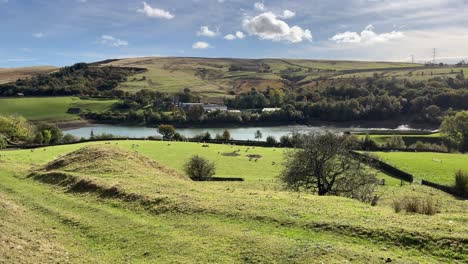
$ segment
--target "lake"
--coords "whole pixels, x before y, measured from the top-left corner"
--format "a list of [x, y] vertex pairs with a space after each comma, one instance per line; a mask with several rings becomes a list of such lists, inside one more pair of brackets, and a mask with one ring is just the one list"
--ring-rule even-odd
[[[350, 131], [351, 132], [365, 132], [378, 130], [385, 131], [421, 131], [412, 128], [406, 125], [402, 125], [395, 129], [385, 128], [372, 128], [350, 127], [320, 126], [307, 126], [295, 125], [293, 126], [281, 126], [259, 127], [232, 127], [228, 128], [233, 139], [238, 140], [255, 140], [255, 133], [258, 129], [262, 132], [264, 141], [268, 136], [272, 136], [278, 139], [282, 136], [287, 135], [295, 131], [302, 132], [300, 133], [327, 131], [340, 132]], [[108, 133], [121, 137], [136, 138], [142, 138], [152, 136], [161, 136], [157, 132], [157, 128], [115, 125], [93, 124], [95, 125], [64, 131], [67, 133], [80, 138], [89, 138], [92, 130], [95, 136], [96, 135]], [[203, 133], [208, 132], [214, 137], [217, 134], [222, 134], [225, 128], [178, 128], [177, 132], [186, 137], [190, 138]]]

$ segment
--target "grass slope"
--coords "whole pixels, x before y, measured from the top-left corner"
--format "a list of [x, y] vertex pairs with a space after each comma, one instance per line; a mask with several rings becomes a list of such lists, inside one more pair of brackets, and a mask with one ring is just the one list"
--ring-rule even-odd
[[449, 186], [453, 186], [454, 182], [455, 172], [461, 169], [468, 170], [468, 155], [464, 154], [455, 154], [435, 153], [425, 152], [421, 153], [409, 152], [373, 152], [377, 155], [384, 161], [402, 170], [414, 175], [417, 179], [423, 179]]
[[[304, 78], [310, 81], [321, 76], [334, 76], [342, 70], [395, 68], [406, 67], [418, 67], [422, 65], [414, 64], [379, 62], [332, 61], [278, 59], [239, 59], [217, 58], [162, 58], [149, 57], [145, 58], [133, 58], [114, 61], [108, 64], [113, 66], [140, 67], [148, 69], [148, 72], [131, 77], [125, 82], [120, 85], [121, 89], [132, 92], [142, 89], [151, 89], [164, 92], [178, 92], [188, 87], [193, 91], [208, 97], [222, 97], [229, 96], [231, 92], [238, 93], [249, 91], [253, 87], [262, 90], [268, 87], [281, 88], [285, 85], [281, 75], [290, 74]], [[267, 73], [256, 72], [255, 67], [266, 63], [272, 71]], [[246, 67], [253, 67], [253, 70], [229, 71], [230, 65], [238, 65]], [[207, 73], [203, 77], [198, 74], [199, 69], [204, 69]]]
[[67, 110], [72, 107], [78, 107], [82, 109], [82, 111], [90, 110], [99, 111], [104, 111], [110, 108], [117, 100], [101, 100], [93, 99], [85, 100], [75, 97], [41, 97], [39, 98], [16, 98], [0, 99], [0, 114], [10, 114], [12, 115], [17, 114], [34, 121], [45, 121], [49, 120], [58, 121], [65, 121], [76, 120], [80, 118], [78, 115], [67, 113]]
[[[8, 202], [21, 205], [21, 210], [28, 215], [39, 215], [36, 219], [25, 221], [29, 229], [54, 234], [47, 243], [57, 246], [57, 260], [68, 257], [69, 262], [147, 262], [170, 263], [195, 262], [204, 263], [342, 263], [346, 261], [358, 263], [383, 263], [388, 257], [395, 263], [466, 262], [466, 242], [468, 235], [466, 203], [441, 192], [422, 186], [399, 186], [399, 182], [382, 175], [388, 182], [381, 204], [374, 207], [341, 197], [321, 197], [282, 191], [275, 179], [281, 168], [282, 152], [278, 149], [254, 148], [220, 145], [203, 148], [202, 144], [137, 141], [119, 141], [59, 146], [34, 150], [0, 151], [0, 191]], [[244, 177], [247, 181], [239, 183], [193, 182], [173, 175], [180, 173], [183, 161], [195, 153], [215, 161], [218, 168], [217, 176], [231, 176]], [[390, 205], [393, 199], [407, 195], [431, 196], [442, 204], [442, 212], [434, 216], [395, 214]], [[80, 181], [129, 194], [135, 194], [135, 200], [114, 196], [104, 198], [96, 189], [73, 188]], [[56, 180], [53, 185], [42, 184], [28, 177], [31, 169], [41, 174], [64, 173], [67, 177]], [[25, 229], [19, 224], [0, 225], [0, 233], [6, 231], [8, 237]], [[12, 260], [33, 254], [33, 249], [27, 248], [7, 254]], [[4, 210], [7, 214], [0, 214], [0, 220], [15, 218], [12, 211]], [[258, 154], [262, 156], [257, 162], [248, 159], [245, 154]], [[221, 155], [239, 149], [241, 156]], [[43, 253], [36, 260], [50, 262]], [[34, 240], [34, 235], [25, 234], [25, 238]], [[0, 243], [0, 250], [5, 250], [5, 244]]]
[[56, 70], [57, 70], [57, 68], [53, 66], [37, 66], [33, 67], [11, 68], [0, 68], [0, 84], [2, 84], [17, 81], [15, 80], [27, 78], [37, 75], [42, 74], [48, 74]]

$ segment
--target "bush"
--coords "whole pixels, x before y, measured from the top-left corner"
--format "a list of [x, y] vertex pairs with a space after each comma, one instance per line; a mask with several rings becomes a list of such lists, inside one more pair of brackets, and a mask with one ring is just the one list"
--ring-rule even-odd
[[399, 135], [394, 136], [390, 137], [387, 141], [384, 146], [387, 148], [394, 149], [402, 149], [406, 148], [405, 142], [404, 142], [403, 138]]
[[417, 142], [409, 147], [411, 149], [413, 149], [417, 151], [431, 151], [448, 152], [448, 147], [443, 144], [439, 145], [437, 144], [425, 143], [421, 141], [417, 141]]
[[70, 134], [66, 134], [65, 136], [64, 134], [62, 141], [66, 144], [76, 142], [80, 141], [78, 140], [80, 139]]
[[215, 173], [215, 167], [214, 163], [210, 162], [206, 159], [197, 155], [191, 157], [189, 161], [184, 165], [184, 169], [186, 173], [192, 180], [197, 181], [207, 181], [211, 179], [211, 178]]
[[210, 133], [208, 132], [204, 132], [206, 133], [202, 133], [198, 135], [196, 135], [192, 138], [195, 140], [204, 141], [210, 141], [212, 138]]
[[438, 204], [434, 202], [434, 200], [430, 197], [420, 198], [422, 197], [405, 197], [400, 200], [393, 200], [392, 206], [397, 214], [403, 210], [408, 213], [413, 213], [429, 215], [433, 215], [441, 211]]
[[468, 172], [460, 170], [456, 172], [455, 179], [455, 189], [463, 196], [468, 196]]

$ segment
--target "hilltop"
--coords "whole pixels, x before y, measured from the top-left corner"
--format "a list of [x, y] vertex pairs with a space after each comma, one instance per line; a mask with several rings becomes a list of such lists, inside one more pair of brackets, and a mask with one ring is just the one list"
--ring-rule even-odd
[[28, 78], [42, 74], [48, 74], [53, 72], [57, 70], [58, 68], [54, 66], [35, 66], [31, 67], [11, 68], [0, 68], [0, 84], [9, 83], [9, 82], [13, 82], [19, 79], [23, 79]]

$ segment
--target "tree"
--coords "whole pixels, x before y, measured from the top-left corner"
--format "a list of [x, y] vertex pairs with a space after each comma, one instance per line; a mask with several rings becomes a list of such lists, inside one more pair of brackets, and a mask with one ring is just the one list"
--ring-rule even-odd
[[38, 144], [42, 144], [44, 143], [44, 139], [42, 131], [38, 131], [40, 132], [37, 132], [35, 137], [34, 139], [34, 143]]
[[226, 129], [223, 131], [222, 138], [224, 141], [228, 141], [231, 140], [231, 132], [230, 134], [229, 130]]
[[39, 132], [44, 133], [42, 134], [47, 133], [44, 131], [49, 131], [50, 133], [50, 140], [47, 142], [44, 143], [51, 144], [57, 144], [62, 142], [63, 134], [61, 130], [55, 125], [46, 123], [40, 123], [39, 125], [38, 123], [36, 130]]
[[199, 105], [193, 105], [195, 106], [190, 106], [186, 112], [186, 115], [189, 121], [200, 121], [203, 116], [204, 112], [205, 112], [203, 106]]
[[168, 139], [173, 139], [176, 133], [174, 126], [170, 125], [160, 125], [158, 128], [158, 134], [159, 132], [162, 136], [163, 134], [163, 139], [170, 140]]
[[274, 146], [278, 143], [277, 139], [273, 136], [268, 136], [266, 139], [267, 144], [270, 146]]
[[468, 111], [459, 112], [453, 116], [446, 116], [440, 127], [441, 132], [443, 137], [450, 143], [458, 147], [460, 151], [464, 152], [468, 151]]
[[280, 176], [281, 181], [285, 184], [286, 187], [295, 191], [303, 191], [316, 193], [319, 195], [335, 195], [348, 197], [368, 202], [372, 200], [372, 195], [377, 183], [375, 175], [368, 170], [362, 160], [355, 158], [350, 151], [354, 146], [354, 141], [348, 140], [347, 136], [341, 136], [328, 132], [322, 134], [314, 133], [300, 136], [301, 140], [296, 149], [290, 150], [286, 153], [284, 168]]
[[51, 131], [49, 130], [45, 130], [41, 132], [43, 136], [43, 143], [45, 144], [49, 144], [51, 143], [52, 135]]
[[3, 135], [4, 139], [8, 141], [18, 141], [16, 140], [28, 141], [32, 140], [34, 136], [34, 126], [29, 123], [25, 118], [17, 116], [0, 116], [0, 135]]
[[2, 136], [0, 134], [0, 149], [5, 149], [7, 147], [7, 143], [6, 139]]
[[215, 165], [204, 158], [200, 156], [196, 155], [190, 158], [184, 165], [184, 169], [186, 173], [192, 180], [199, 181], [206, 181], [210, 179], [215, 173]]
[[259, 142], [260, 140], [263, 136], [262, 132], [259, 130], [258, 129], [255, 133], [255, 140], [256, 138]]

